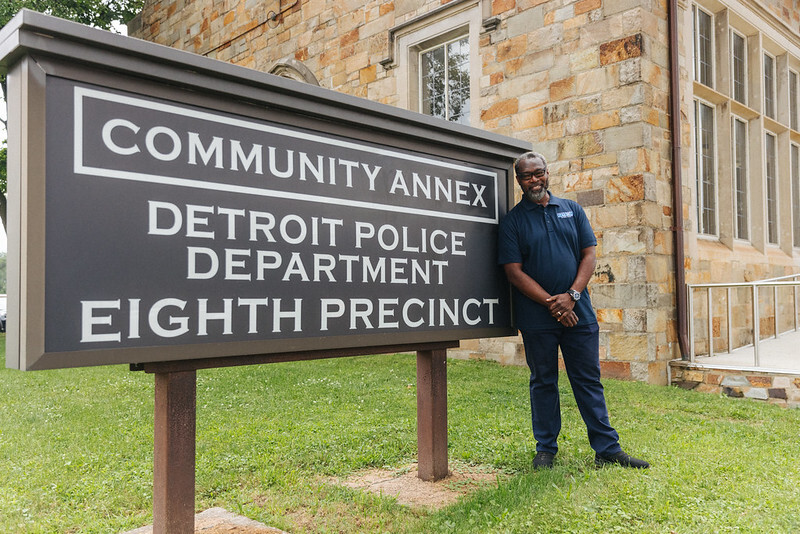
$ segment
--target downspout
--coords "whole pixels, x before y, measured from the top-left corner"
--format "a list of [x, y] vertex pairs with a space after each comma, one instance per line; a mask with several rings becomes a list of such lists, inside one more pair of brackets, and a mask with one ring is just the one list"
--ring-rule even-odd
[[679, 348], [683, 359], [688, 359], [689, 352], [688, 342], [687, 293], [685, 277], [685, 266], [682, 183], [681, 138], [680, 102], [680, 83], [678, 27], [678, 0], [669, 0], [668, 22], [669, 28], [670, 74], [670, 124], [672, 143], [672, 164], [671, 168], [673, 196], [673, 218], [675, 277], [676, 305], [678, 332], [677, 330]]

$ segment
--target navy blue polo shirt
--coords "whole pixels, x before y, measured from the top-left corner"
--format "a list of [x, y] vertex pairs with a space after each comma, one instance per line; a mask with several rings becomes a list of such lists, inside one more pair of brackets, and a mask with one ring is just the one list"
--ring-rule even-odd
[[[565, 293], [575, 280], [583, 249], [597, 244], [594, 233], [582, 207], [574, 201], [557, 197], [551, 194], [548, 205], [543, 207], [524, 197], [505, 217], [500, 223], [498, 245], [498, 263], [502, 265], [513, 263], [522, 263], [522, 270], [552, 295]], [[513, 287], [514, 325], [521, 330], [541, 330], [560, 327], [560, 323], [550, 315], [548, 309], [525, 296]], [[597, 323], [588, 292], [585, 288], [574, 309], [579, 319], [578, 326]]]

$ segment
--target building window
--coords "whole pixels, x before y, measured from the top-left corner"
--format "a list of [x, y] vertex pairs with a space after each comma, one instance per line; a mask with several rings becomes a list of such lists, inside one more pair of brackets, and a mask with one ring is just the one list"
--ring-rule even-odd
[[481, 71], [481, 60], [478, 52], [481, 33], [483, 28], [483, 3], [479, 0], [459, 0], [446, 3], [401, 23], [389, 30], [391, 55], [380, 63], [387, 69], [396, 68], [398, 106], [404, 108], [461, 123], [480, 126], [480, 109], [474, 105], [480, 94], [479, 75]]
[[798, 73], [790, 70], [789, 73], [789, 99], [790, 121], [790, 127], [794, 130], [798, 130]]
[[424, 51], [420, 53], [420, 112], [455, 122], [469, 124], [470, 110], [470, 66], [469, 39], [465, 36]]
[[742, 104], [746, 104], [747, 95], [746, 94], [746, 78], [747, 74], [746, 61], [746, 41], [744, 37], [734, 31], [731, 31], [732, 65], [732, 82], [733, 98]]
[[775, 79], [775, 59], [768, 54], [764, 54], [764, 111], [765, 115], [775, 120], [775, 104], [776, 100], [775, 93], [776, 86]]
[[747, 165], [747, 124], [744, 120], [734, 117], [732, 122], [734, 178], [736, 218], [735, 225], [735, 237], [739, 239], [749, 239], [748, 200]]
[[791, 146], [791, 166], [792, 188], [792, 201], [793, 223], [793, 245], [800, 248], [800, 146], [793, 144]]
[[778, 216], [777, 193], [777, 149], [776, 136], [768, 132], [765, 136], [766, 168], [766, 192], [767, 214], [767, 236], [769, 244], [778, 244]]
[[712, 16], [708, 13], [695, 5], [693, 7], [694, 29], [694, 62], [695, 80], [710, 87], [713, 87], [713, 29]]
[[699, 233], [712, 235], [716, 235], [716, 182], [715, 167], [714, 108], [700, 101], [695, 101], [695, 135], [696, 151], [697, 185]]

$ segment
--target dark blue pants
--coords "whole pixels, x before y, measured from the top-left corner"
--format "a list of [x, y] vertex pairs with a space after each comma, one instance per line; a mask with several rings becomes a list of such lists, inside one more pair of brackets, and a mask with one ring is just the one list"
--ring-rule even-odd
[[533, 433], [537, 443], [537, 450], [555, 454], [558, 448], [557, 438], [561, 429], [561, 418], [558, 385], [558, 349], [560, 345], [566, 370], [579, 411], [586, 426], [591, 447], [599, 454], [613, 454], [620, 451], [619, 436], [610, 424], [604, 396], [604, 390], [600, 380], [599, 347], [599, 325], [576, 325], [571, 328], [563, 327], [542, 331], [522, 331], [526, 359], [531, 372], [530, 383], [530, 393]]

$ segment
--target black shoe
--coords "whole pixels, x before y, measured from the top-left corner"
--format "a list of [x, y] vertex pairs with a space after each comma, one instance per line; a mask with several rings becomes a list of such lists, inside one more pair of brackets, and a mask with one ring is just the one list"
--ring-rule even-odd
[[550, 469], [553, 467], [554, 457], [555, 456], [553, 453], [542, 451], [538, 451], [535, 456], [532, 463], [534, 470], [546, 469]]
[[596, 467], [602, 467], [606, 465], [619, 465], [625, 467], [641, 469], [646, 469], [650, 467], [650, 464], [646, 461], [635, 458], [622, 451], [611, 455], [604, 455], [596, 454], [595, 459], [595, 463]]

